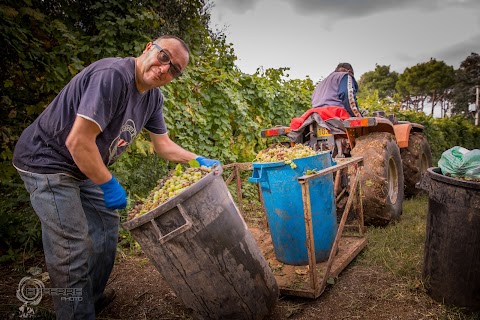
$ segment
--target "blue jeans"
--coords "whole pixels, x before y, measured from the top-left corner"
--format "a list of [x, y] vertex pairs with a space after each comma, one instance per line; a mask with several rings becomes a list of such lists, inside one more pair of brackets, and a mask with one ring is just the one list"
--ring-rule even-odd
[[103, 193], [99, 187], [89, 180], [81, 181], [63, 174], [42, 174], [19, 172], [27, 190], [30, 194], [31, 203], [41, 222], [43, 247], [52, 288], [71, 288], [76, 292], [81, 291], [81, 299], [67, 299], [60, 295], [52, 293], [57, 319], [95, 319], [95, 309], [94, 304], [102, 295], [114, 265], [118, 237], [119, 217], [116, 210], [107, 209], [104, 204]]

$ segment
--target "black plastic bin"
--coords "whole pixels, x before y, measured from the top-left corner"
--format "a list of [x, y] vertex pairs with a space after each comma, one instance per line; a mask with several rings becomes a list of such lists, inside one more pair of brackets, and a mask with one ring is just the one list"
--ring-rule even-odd
[[450, 177], [442, 175], [440, 168], [429, 168], [422, 176], [419, 187], [427, 191], [429, 196], [423, 275], [425, 286], [429, 295], [437, 301], [474, 311], [480, 311], [480, 183]]
[[221, 175], [221, 167], [218, 173], [212, 172], [176, 196], [146, 214], [124, 223], [123, 227], [131, 232], [151, 261], [177, 295], [192, 312], [195, 319], [262, 319], [269, 313], [277, 301], [279, 292], [275, 277], [237, 208]]

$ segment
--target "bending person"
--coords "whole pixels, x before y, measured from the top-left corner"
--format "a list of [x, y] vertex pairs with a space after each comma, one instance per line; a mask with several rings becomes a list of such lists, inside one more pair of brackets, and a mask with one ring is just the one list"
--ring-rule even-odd
[[189, 61], [189, 49], [182, 40], [174, 36], [167, 35], [148, 43], [140, 56], [124, 58], [106, 58], [95, 62], [85, 68], [70, 81], [35, 121], [24, 130], [15, 147], [13, 161], [29, 193], [32, 205], [41, 222], [43, 247], [52, 288], [65, 288], [66, 292], [74, 293], [80, 297], [54, 295], [53, 299], [57, 319], [93, 319], [114, 296], [114, 291], [104, 290], [113, 267], [118, 239], [119, 217], [116, 209], [125, 208], [128, 194], [108, 169], [133, 141], [144, 127], [148, 131], [155, 150], [162, 158], [175, 162], [185, 163], [196, 158], [201, 165], [212, 166], [218, 162], [195, 154], [182, 148], [169, 138], [163, 114], [164, 97], [159, 87], [166, 85], [183, 73]]

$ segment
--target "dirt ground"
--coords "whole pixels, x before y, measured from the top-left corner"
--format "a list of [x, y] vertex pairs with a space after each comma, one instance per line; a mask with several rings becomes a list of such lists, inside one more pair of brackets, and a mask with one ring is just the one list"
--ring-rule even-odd
[[[420, 320], [424, 319], [447, 320], [480, 320], [480, 316], [468, 314], [454, 308], [448, 308], [444, 305], [433, 300], [426, 294], [422, 283], [412, 283], [397, 277], [382, 267], [370, 267], [355, 258], [337, 277], [334, 284], [327, 285], [325, 291], [316, 299], [303, 298], [281, 295], [268, 316], [263, 320], [281, 320], [285, 319], [300, 320], [314, 319], [345, 320], [355, 319], [370, 320]], [[113, 271], [106, 288], [113, 288], [116, 292], [116, 299], [99, 315], [98, 319], [135, 320], [139, 319], [154, 320], [193, 319], [192, 314], [170, 288], [167, 282], [142, 251], [136, 254], [125, 255], [119, 251]], [[0, 265], [0, 319], [19, 319], [19, 308], [22, 304], [15, 294], [23, 277], [34, 277], [43, 281], [46, 288], [50, 287], [43, 259], [38, 259], [24, 264], [21, 271], [10, 266]], [[268, 263], [272, 266], [267, 249], [271, 238], [258, 231], [266, 228], [265, 219], [249, 216], [248, 225]], [[54, 319], [51, 297], [45, 294], [35, 309], [35, 319]], [[30, 275], [31, 267], [37, 268], [37, 276]], [[272, 268], [279, 284], [278, 273]], [[341, 247], [336, 256], [342, 252]], [[307, 277], [303, 272], [300, 276]]]
[[[434, 301], [425, 293], [421, 284], [415, 285], [407, 284], [380, 268], [368, 268], [354, 261], [341, 273], [334, 285], [329, 285], [321, 296], [315, 299], [281, 296], [265, 320], [296, 319], [364, 319], [368, 320], [397, 319], [413, 320], [426, 319], [478, 319], [459, 312], [453, 317], [444, 306]], [[97, 319], [192, 319], [191, 314], [173, 292], [161, 275], [144, 255], [141, 253], [137, 255], [118, 257], [111, 277], [107, 286], [116, 290], [117, 297], [100, 315]], [[0, 305], [0, 319], [18, 319], [18, 309], [22, 304], [15, 295], [21, 278], [32, 275], [14, 269], [10, 266], [1, 266], [0, 271], [1, 286]], [[44, 296], [36, 309], [36, 319], [53, 319], [52, 312], [53, 308], [50, 296]], [[45, 271], [44, 262], [41, 260], [32, 265]], [[45, 287], [49, 288], [49, 281], [44, 279]], [[40, 278], [41, 274], [35, 277]]]

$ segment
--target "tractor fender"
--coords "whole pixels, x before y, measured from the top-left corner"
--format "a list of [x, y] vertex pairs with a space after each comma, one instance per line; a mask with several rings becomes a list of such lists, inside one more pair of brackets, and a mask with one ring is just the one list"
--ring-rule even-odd
[[347, 134], [350, 145], [353, 149], [355, 146], [355, 142], [356, 138], [375, 132], [384, 132], [389, 133], [395, 136], [394, 126], [390, 120], [385, 118], [377, 117], [354, 117], [344, 120], [344, 125], [346, 129]]
[[397, 142], [399, 148], [404, 148], [408, 147], [408, 144], [410, 132], [412, 128], [413, 127], [411, 123], [401, 123], [403, 124], [398, 124], [394, 125], [394, 131]]
[[376, 117], [376, 126], [374, 127], [369, 128], [370, 130], [370, 132], [387, 132], [392, 134], [396, 134], [394, 132], [394, 127], [392, 123], [389, 119], [385, 118]]

